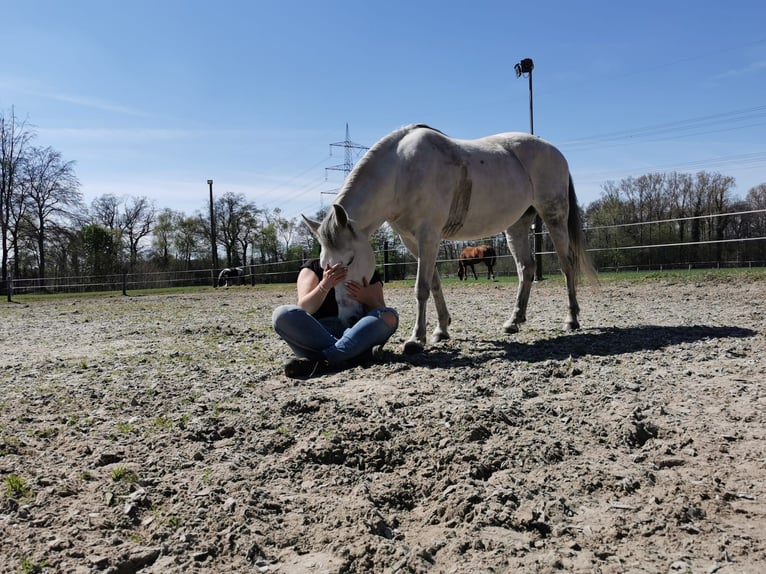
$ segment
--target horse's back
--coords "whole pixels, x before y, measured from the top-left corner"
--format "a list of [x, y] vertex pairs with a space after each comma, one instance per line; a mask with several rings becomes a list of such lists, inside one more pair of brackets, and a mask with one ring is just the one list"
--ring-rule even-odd
[[[504, 132], [476, 139], [454, 139], [441, 132], [422, 126], [415, 126], [401, 139], [397, 150], [403, 165], [403, 181], [409, 181], [407, 195], [413, 198], [419, 196], [428, 200], [430, 205], [454, 206], [471, 205], [460, 214], [462, 229], [456, 233], [448, 233], [452, 238], [475, 237], [488, 227], [497, 232], [502, 231], [521, 217], [530, 206], [536, 207], [566, 193], [569, 176], [568, 164], [559, 150], [549, 142], [531, 134], [520, 132]], [[455, 220], [454, 212], [449, 216]]]

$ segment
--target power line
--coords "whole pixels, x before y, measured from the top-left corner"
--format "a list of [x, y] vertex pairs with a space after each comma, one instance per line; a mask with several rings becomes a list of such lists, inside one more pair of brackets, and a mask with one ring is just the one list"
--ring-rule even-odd
[[[666, 123], [634, 128], [579, 138], [568, 142], [562, 142], [559, 147], [565, 147], [571, 150], [582, 150], [602, 147], [604, 143], [624, 142], [635, 143], [638, 139], [661, 136], [668, 136], [664, 139], [674, 139], [707, 133], [701, 130], [716, 126], [724, 126], [720, 130], [742, 129], [762, 125], [763, 121], [752, 123], [756, 120], [766, 119], [766, 106], [759, 106], [755, 107], [709, 115], [684, 119]], [[742, 123], [749, 122], [745, 125], [732, 125], [732, 123]]]
[[626, 177], [632, 175], [653, 172], [700, 170], [718, 167], [718, 168], [727, 167], [757, 168], [766, 165], [766, 151], [743, 154], [739, 154], [728, 156], [721, 156], [672, 164], [667, 164], [650, 167], [627, 168], [612, 171], [594, 172], [588, 173], [589, 177], [578, 180], [579, 184], [598, 183], [618, 177]]

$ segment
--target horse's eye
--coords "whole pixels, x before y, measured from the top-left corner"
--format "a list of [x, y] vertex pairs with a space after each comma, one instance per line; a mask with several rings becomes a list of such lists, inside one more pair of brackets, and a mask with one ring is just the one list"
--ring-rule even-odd
[[350, 267], [354, 260], [354, 256], [353, 255], [347, 264], [346, 267]]

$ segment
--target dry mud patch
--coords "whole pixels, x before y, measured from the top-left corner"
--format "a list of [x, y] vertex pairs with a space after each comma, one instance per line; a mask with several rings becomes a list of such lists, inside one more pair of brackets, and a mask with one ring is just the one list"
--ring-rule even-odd
[[402, 312], [402, 324], [382, 362], [305, 382], [286, 379], [279, 368], [288, 351], [269, 328], [271, 309], [293, 299], [293, 286], [219, 289], [192, 294], [60, 299], [0, 305], [0, 480], [0, 572], [557, 572], [766, 572], [766, 338], [765, 279], [755, 276], [615, 282], [581, 290], [581, 332], [562, 332], [565, 294], [561, 282], [550, 279], [534, 286], [525, 330], [512, 338], [501, 333], [516, 285], [479, 280], [445, 286], [453, 319], [450, 339], [415, 357], [398, 353], [412, 326], [412, 287], [389, 285], [386, 298]]

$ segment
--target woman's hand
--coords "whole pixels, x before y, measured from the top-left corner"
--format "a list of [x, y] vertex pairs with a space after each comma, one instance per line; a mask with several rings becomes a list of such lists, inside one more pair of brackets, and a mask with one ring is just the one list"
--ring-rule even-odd
[[374, 283], [371, 286], [363, 276], [361, 284], [352, 280], [346, 281], [345, 286], [352, 298], [359, 302], [368, 310], [385, 306], [383, 295], [382, 283]]
[[322, 281], [319, 284], [320, 290], [326, 293], [338, 285], [344, 282], [346, 278], [348, 270], [341, 263], [337, 263], [334, 265], [328, 265], [324, 268]]

